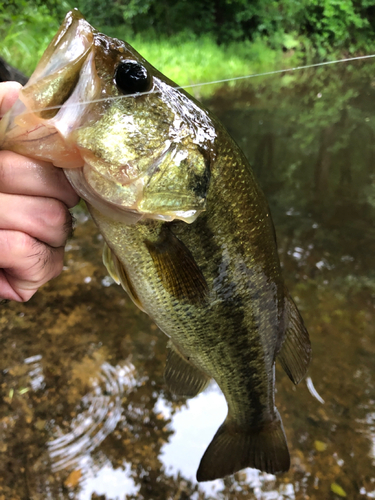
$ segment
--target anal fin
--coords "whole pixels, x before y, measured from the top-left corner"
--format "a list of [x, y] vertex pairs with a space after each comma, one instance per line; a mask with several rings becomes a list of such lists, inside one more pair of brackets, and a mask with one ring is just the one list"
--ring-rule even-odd
[[169, 342], [170, 349], [167, 358], [166, 366], [164, 374], [164, 378], [168, 387], [174, 394], [187, 397], [194, 397], [206, 388], [210, 381], [210, 377], [189, 361], [186, 357], [181, 354], [173, 344]]
[[287, 293], [285, 310], [286, 316], [286, 324], [285, 337], [279, 353], [278, 358], [284, 370], [287, 374], [294, 384], [298, 384], [306, 374], [311, 358], [311, 346], [309, 336], [296, 305]]
[[218, 430], [207, 449], [202, 458], [197, 473], [197, 481], [207, 481], [225, 477], [248, 467], [254, 468], [269, 473], [286, 472], [290, 466], [290, 457], [280, 416], [276, 409], [276, 417], [274, 421], [259, 427], [251, 428], [240, 428], [236, 426], [227, 418]]

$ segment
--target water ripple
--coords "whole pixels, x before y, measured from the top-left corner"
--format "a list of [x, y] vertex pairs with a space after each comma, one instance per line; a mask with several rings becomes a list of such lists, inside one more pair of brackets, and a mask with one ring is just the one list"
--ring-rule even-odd
[[49, 453], [53, 466], [53, 470], [57, 471], [78, 466], [81, 471], [87, 468], [90, 454], [115, 428], [121, 417], [123, 409], [121, 402], [123, 396], [135, 386], [134, 367], [130, 362], [125, 365], [115, 367], [106, 362], [101, 367], [101, 371], [97, 379], [92, 382], [92, 390], [83, 397], [77, 409], [78, 415], [71, 421], [70, 432], [65, 433], [58, 427], [55, 432], [60, 435], [52, 441], [48, 443]]

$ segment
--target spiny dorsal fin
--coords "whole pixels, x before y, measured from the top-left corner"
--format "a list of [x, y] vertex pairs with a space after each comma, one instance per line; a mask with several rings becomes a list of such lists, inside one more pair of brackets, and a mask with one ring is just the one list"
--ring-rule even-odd
[[210, 377], [194, 365], [184, 356], [179, 352], [172, 342], [169, 342], [168, 346], [170, 350], [168, 354], [164, 376], [167, 385], [171, 392], [177, 395], [188, 397], [194, 397], [205, 389], [209, 383]]
[[286, 327], [284, 340], [278, 356], [278, 358], [284, 370], [287, 374], [294, 384], [298, 384], [306, 374], [311, 358], [311, 346], [309, 336], [296, 305], [287, 293], [285, 300], [285, 307]]
[[206, 301], [208, 289], [206, 281], [200, 269], [196, 263], [189, 249], [168, 229], [165, 225], [157, 241], [144, 241], [147, 247], [153, 260], [158, 275], [166, 290], [177, 299], [181, 301], [186, 301], [192, 304], [199, 304]]
[[124, 289], [138, 308], [144, 311], [142, 304], [128, 276], [124, 267], [113, 252], [105, 242], [103, 250], [103, 262], [107, 269], [110, 275], [117, 284], [121, 284]]
[[290, 466], [290, 457], [280, 416], [276, 410], [275, 420], [261, 427], [251, 428], [237, 427], [227, 418], [218, 430], [207, 449], [202, 458], [197, 473], [197, 481], [207, 481], [225, 477], [243, 469], [249, 467], [255, 468], [268, 473], [286, 472]]

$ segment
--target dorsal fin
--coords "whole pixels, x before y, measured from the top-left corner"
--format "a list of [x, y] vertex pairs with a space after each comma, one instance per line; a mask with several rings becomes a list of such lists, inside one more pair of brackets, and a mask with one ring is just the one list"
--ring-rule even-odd
[[306, 374], [311, 358], [311, 346], [309, 336], [297, 307], [291, 297], [286, 292], [285, 303], [285, 312], [286, 322], [285, 337], [279, 353], [278, 358], [283, 368], [294, 384], [298, 384]]
[[173, 343], [169, 340], [168, 347], [170, 348], [167, 359], [164, 375], [165, 380], [170, 391], [177, 395], [189, 397], [194, 397], [205, 389], [209, 383], [210, 377], [194, 365], [191, 361], [181, 354], [181, 353]]

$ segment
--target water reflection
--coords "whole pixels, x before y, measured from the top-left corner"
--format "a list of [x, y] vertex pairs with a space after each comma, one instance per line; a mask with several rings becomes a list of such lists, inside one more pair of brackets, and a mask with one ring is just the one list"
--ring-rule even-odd
[[85, 476], [90, 455], [116, 427], [121, 418], [123, 397], [136, 386], [133, 374], [134, 368], [130, 363], [123, 366], [113, 366], [106, 362], [101, 365], [95, 379], [91, 381], [91, 390], [83, 396], [76, 410], [77, 416], [73, 418], [70, 424], [70, 430], [67, 434], [60, 428], [54, 429], [54, 434], [58, 436], [48, 443], [49, 455], [52, 461], [54, 471], [63, 470], [69, 468], [80, 470], [80, 476]]
[[308, 326], [313, 346], [313, 360], [309, 376], [324, 404], [313, 397], [305, 382], [295, 389], [281, 370], [277, 370], [277, 405], [282, 416], [291, 451], [292, 463], [290, 473], [277, 477], [248, 470], [232, 477], [198, 486], [194, 478], [199, 459], [226, 414], [225, 401], [214, 385], [196, 399], [187, 402], [168, 393], [163, 381], [167, 339], [110, 279], [101, 263], [101, 238], [85, 213], [79, 210], [76, 234], [69, 244], [63, 276], [44, 287], [28, 304], [9, 304], [0, 310], [1, 401], [0, 406], [0, 498], [9, 499], [180, 499], [336, 499], [345, 496], [352, 499], [375, 498], [374, 448], [375, 444], [374, 331], [375, 317], [375, 181], [374, 162], [375, 104], [374, 64], [353, 64], [304, 74], [252, 82], [253, 87], [219, 94], [210, 102], [249, 157], [266, 192], [274, 218], [285, 277]]

